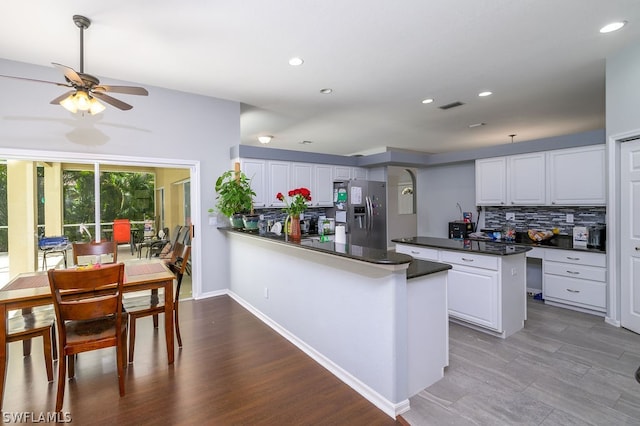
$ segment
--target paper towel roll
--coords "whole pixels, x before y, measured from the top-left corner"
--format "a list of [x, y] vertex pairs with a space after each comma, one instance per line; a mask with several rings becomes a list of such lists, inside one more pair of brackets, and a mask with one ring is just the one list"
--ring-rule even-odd
[[335, 228], [335, 238], [334, 242], [340, 244], [346, 244], [346, 233], [345, 226], [343, 225], [336, 225]]

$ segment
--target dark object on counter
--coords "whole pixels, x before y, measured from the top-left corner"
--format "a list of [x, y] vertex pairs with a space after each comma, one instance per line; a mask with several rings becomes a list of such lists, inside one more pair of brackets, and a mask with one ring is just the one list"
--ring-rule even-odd
[[599, 225], [589, 226], [588, 229], [588, 233], [587, 248], [593, 248], [604, 249], [606, 242], [606, 226], [603, 224], [597, 224]]
[[470, 233], [472, 233], [476, 225], [472, 222], [453, 221], [455, 222], [449, 222], [449, 239], [466, 239]]

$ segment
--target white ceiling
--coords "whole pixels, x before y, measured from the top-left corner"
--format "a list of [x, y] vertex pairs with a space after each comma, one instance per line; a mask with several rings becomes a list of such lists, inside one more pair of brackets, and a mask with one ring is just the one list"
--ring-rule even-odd
[[[92, 26], [85, 31], [85, 71], [99, 77], [105, 85], [110, 79], [161, 87], [242, 102], [241, 135], [243, 144], [258, 145], [257, 135], [274, 135], [271, 147], [346, 155], [379, 152], [388, 147], [436, 153], [509, 143], [513, 133], [515, 142], [605, 128], [605, 58], [627, 45], [640, 42], [640, 1], [634, 0], [254, 0], [70, 1], [20, 0], [0, 4], [0, 58], [46, 66], [55, 61], [79, 69], [79, 31], [71, 19], [77, 13], [92, 19]], [[628, 20], [628, 25], [618, 32], [602, 35], [597, 30], [614, 20]], [[291, 67], [287, 61], [297, 55], [306, 61], [301, 67]], [[445, 111], [437, 107], [456, 101], [466, 105]], [[51, 80], [63, 82], [62, 76], [51, 66]], [[117, 95], [121, 99], [136, 106], [135, 96]], [[491, 90], [494, 95], [479, 99], [478, 92]], [[331, 95], [319, 94], [320, 88], [333, 88]], [[423, 105], [421, 99], [435, 97], [434, 104]], [[487, 125], [470, 129], [468, 125], [482, 122]]]

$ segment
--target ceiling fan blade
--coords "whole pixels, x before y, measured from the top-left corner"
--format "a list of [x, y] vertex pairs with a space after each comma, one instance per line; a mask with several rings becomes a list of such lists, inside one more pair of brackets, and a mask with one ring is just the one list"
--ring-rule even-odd
[[76, 71], [71, 68], [67, 66], [55, 63], [52, 63], [55, 67], [62, 71], [66, 78], [70, 81], [79, 86], [83, 87], [85, 84]]
[[53, 99], [50, 103], [51, 104], [58, 104], [63, 100], [77, 91], [75, 90], [71, 90]]
[[135, 95], [148, 96], [148, 91], [142, 87], [126, 86], [101, 85], [100, 85], [94, 87], [93, 90], [96, 91], [118, 93]]
[[67, 84], [42, 80], [27, 78], [14, 76], [4, 75], [0, 75], [0, 77], [12, 78], [14, 79], [30, 81], [42, 83], [53, 84], [59, 86], [68, 87], [72, 87]]
[[92, 92], [91, 94], [97, 98], [119, 109], [124, 110], [129, 110], [133, 108], [132, 106], [126, 103], [105, 94], [101, 92]]

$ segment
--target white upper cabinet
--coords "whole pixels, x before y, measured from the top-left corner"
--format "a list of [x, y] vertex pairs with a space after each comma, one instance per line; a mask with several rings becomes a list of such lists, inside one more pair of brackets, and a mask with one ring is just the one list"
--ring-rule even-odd
[[347, 180], [351, 179], [351, 177], [352, 167], [346, 166], [334, 166], [334, 179], [337, 180]]
[[476, 160], [476, 204], [493, 206], [516, 205], [530, 205], [589, 206], [606, 205], [605, 145], [583, 147]]
[[253, 199], [254, 203], [254, 207], [266, 207], [268, 199], [267, 196], [267, 185], [266, 164], [266, 160], [256, 159], [241, 159], [240, 163], [241, 165], [241, 170], [251, 181], [251, 188], [256, 194]]
[[269, 181], [268, 186], [269, 190], [267, 196], [267, 207], [285, 207], [284, 203], [276, 198], [277, 193], [281, 192], [286, 195], [290, 189], [294, 189], [291, 185], [291, 174], [290, 176], [291, 163], [280, 161], [267, 161]]
[[333, 207], [333, 192], [334, 170], [335, 166], [331, 165], [304, 163], [295, 163], [284, 161], [271, 161], [259, 159], [240, 159], [241, 170], [251, 181], [251, 186], [256, 194], [254, 198], [254, 208], [275, 208], [284, 207], [284, 203], [276, 199], [276, 195], [279, 191], [286, 195], [289, 190], [302, 187], [308, 188], [311, 193], [312, 201], [308, 203], [309, 207]]
[[605, 145], [593, 146], [552, 151], [548, 153], [549, 184], [550, 204], [555, 205], [606, 205]]
[[546, 196], [547, 192], [546, 186], [545, 153], [535, 153], [509, 156], [507, 168], [507, 203], [511, 205], [545, 205], [547, 202]]
[[291, 189], [303, 187], [309, 189], [311, 193], [312, 201], [307, 203], [311, 207], [333, 207], [333, 202], [332, 198], [333, 194], [333, 166], [329, 165], [302, 163], [292, 163], [291, 167], [292, 173], [292, 180]]
[[362, 180], [367, 180], [368, 176], [368, 169], [361, 167], [354, 167], [352, 170], [352, 177], [353, 179]]
[[314, 184], [311, 196], [312, 196], [312, 205], [315, 207], [333, 207], [333, 166], [317, 164], [318, 165], [314, 165]]
[[507, 164], [506, 157], [500, 157], [496, 158], [478, 159], [475, 164], [476, 183], [476, 205], [485, 205], [498, 206], [506, 204], [506, 168]]

